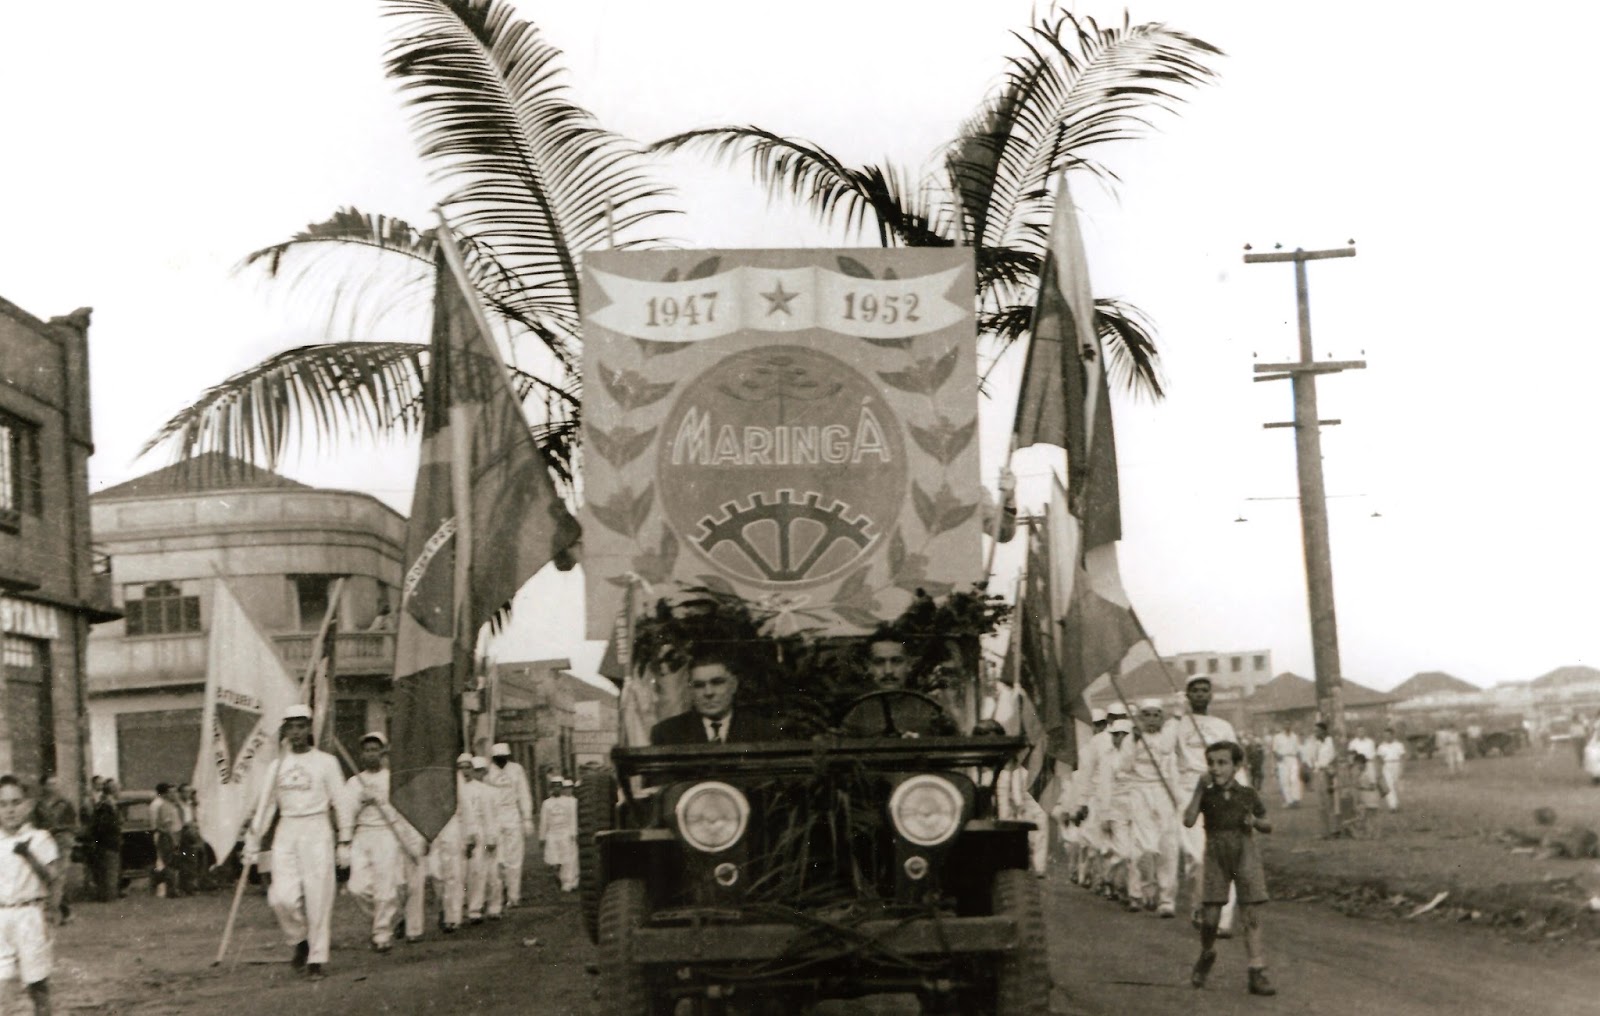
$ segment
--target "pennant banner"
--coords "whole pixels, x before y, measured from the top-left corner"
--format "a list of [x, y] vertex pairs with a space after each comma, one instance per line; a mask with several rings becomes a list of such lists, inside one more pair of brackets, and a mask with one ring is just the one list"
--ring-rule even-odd
[[670, 281], [652, 281], [593, 270], [588, 274], [610, 302], [590, 313], [589, 320], [613, 332], [648, 341], [679, 343], [705, 341], [741, 331], [792, 332], [815, 328], [861, 338], [897, 339], [929, 334], [951, 326], [971, 313], [945, 297], [962, 269], [956, 268], [916, 278], [877, 278], [854, 275], [815, 266], [788, 269], [742, 266], [705, 277]]
[[213, 583], [207, 650], [207, 674], [202, 713], [202, 744], [192, 783], [203, 805], [199, 812], [200, 834], [220, 859], [228, 856], [261, 797], [265, 780], [278, 751], [278, 731], [284, 709], [300, 701], [300, 689], [283, 664], [278, 651], [247, 616], [225, 580], [219, 578]]

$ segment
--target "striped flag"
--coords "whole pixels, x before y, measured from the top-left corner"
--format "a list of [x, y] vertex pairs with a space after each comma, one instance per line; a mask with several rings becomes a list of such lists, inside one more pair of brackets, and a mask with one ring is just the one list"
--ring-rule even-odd
[[1051, 615], [1059, 625], [1060, 686], [1057, 695], [1040, 695], [1052, 741], [1069, 739], [1073, 717], [1087, 720], [1086, 690], [1101, 676], [1123, 672], [1155, 656], [1122, 585], [1116, 546], [1122, 535], [1116, 451], [1103, 348], [1094, 324], [1093, 296], [1077, 217], [1063, 173], [1058, 192], [1014, 432], [1017, 448], [1039, 443], [1060, 444], [1068, 453], [1068, 483], [1055, 483], [1045, 525]]
[[423, 442], [407, 536], [397, 635], [391, 738], [392, 797], [398, 809], [431, 841], [455, 811], [454, 758], [463, 748], [461, 695], [473, 678], [472, 661], [479, 629], [547, 562], [569, 568], [580, 531], [553, 485], [545, 455], [535, 442], [481, 312], [460, 280], [465, 277], [446, 225], [438, 228], [435, 307], [428, 376], [423, 395]]

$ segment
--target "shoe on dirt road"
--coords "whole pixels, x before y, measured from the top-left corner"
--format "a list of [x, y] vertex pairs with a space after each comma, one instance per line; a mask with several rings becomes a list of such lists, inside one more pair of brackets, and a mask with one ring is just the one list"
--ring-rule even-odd
[[318, 981], [323, 980], [325, 976], [322, 964], [315, 963], [307, 964], [306, 971], [308, 980], [313, 981]]
[[306, 965], [309, 954], [309, 943], [305, 940], [301, 940], [294, 948], [291, 960], [292, 966], [296, 969], [300, 969]]
[[[1191, 985], [1197, 989], [1203, 988], [1217, 957], [1215, 950], [1204, 950], [1195, 964], [1191, 976]], [[1252, 979], [1252, 985], [1256, 982]]]
[[1273, 996], [1277, 993], [1275, 988], [1271, 985], [1264, 968], [1248, 968], [1248, 990], [1250, 994], [1262, 996]]

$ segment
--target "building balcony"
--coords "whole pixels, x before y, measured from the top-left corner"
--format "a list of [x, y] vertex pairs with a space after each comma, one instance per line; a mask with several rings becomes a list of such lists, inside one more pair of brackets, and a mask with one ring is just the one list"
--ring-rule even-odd
[[[339, 632], [334, 650], [336, 673], [344, 676], [371, 675], [391, 676], [394, 667], [395, 634], [391, 632]], [[316, 633], [311, 631], [273, 635], [273, 639], [286, 666], [297, 676], [303, 672], [311, 660]]]

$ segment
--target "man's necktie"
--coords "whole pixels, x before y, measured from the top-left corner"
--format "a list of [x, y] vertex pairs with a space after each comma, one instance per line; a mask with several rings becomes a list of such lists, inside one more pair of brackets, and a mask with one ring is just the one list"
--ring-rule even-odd
[[710, 733], [709, 740], [712, 742], [720, 742], [721, 738], [720, 734], [721, 720], [709, 720]]

